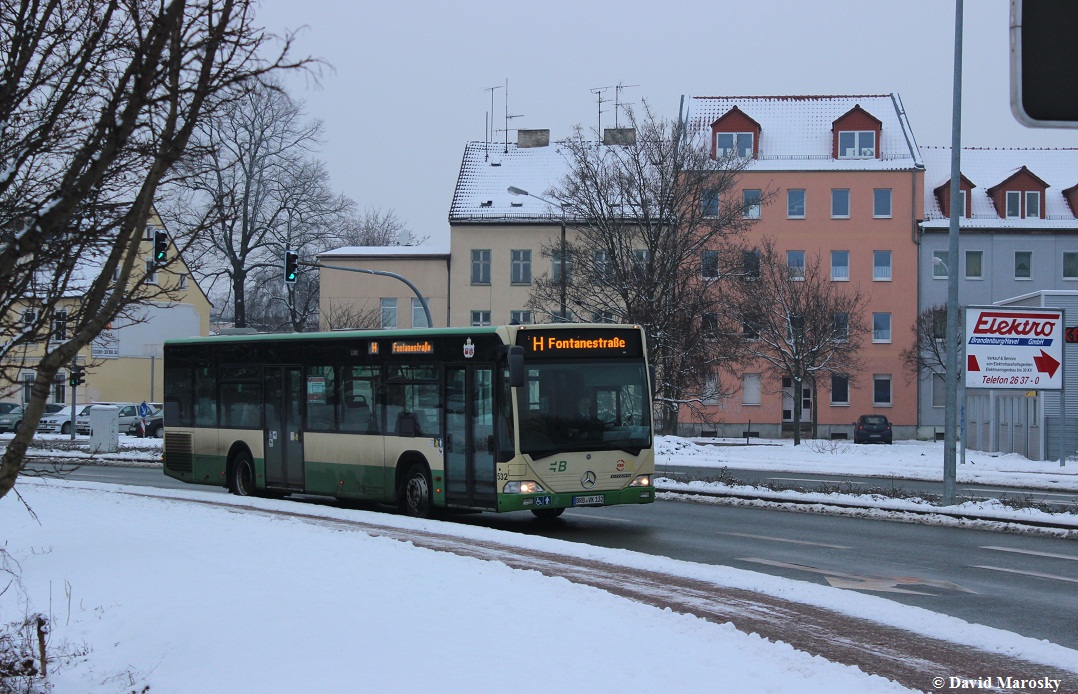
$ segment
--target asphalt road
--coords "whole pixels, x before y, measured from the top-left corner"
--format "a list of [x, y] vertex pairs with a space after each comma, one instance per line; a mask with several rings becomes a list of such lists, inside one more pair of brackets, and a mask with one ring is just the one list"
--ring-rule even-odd
[[[700, 503], [659, 501], [652, 505], [570, 510], [555, 522], [538, 522], [529, 514], [478, 514], [453, 516], [452, 521], [600, 546], [621, 548], [693, 562], [722, 565], [863, 592], [1078, 649], [1078, 541], [950, 527]], [[163, 475], [159, 469], [93, 466], [72, 473], [72, 479], [179, 489], [224, 490], [212, 487], [185, 485]]]

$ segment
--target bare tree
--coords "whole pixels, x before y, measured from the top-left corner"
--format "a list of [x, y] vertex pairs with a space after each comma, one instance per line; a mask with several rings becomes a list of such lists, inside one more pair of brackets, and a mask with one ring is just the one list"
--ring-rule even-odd
[[[746, 356], [764, 365], [767, 371], [779, 379], [789, 378], [793, 387], [794, 444], [800, 444], [801, 389], [805, 383], [819, 384], [822, 376], [842, 376], [853, 384], [860, 365], [858, 353], [865, 328], [864, 312], [867, 302], [855, 287], [832, 281], [819, 256], [803, 258], [804, 264], [793, 263], [776, 251], [772, 239], [765, 238], [758, 249], [741, 249], [745, 260], [742, 273], [727, 278], [722, 287], [723, 301], [727, 308], [727, 324], [741, 329]], [[813, 388], [814, 412], [818, 388]]]
[[712, 329], [707, 317], [717, 313], [718, 296], [710, 289], [716, 276], [701, 271], [725, 241], [751, 225], [741, 202], [729, 196], [745, 163], [732, 157], [715, 160], [701, 141], [688, 139], [683, 123], [654, 117], [645, 103], [642, 117], [629, 111], [628, 120], [635, 132], [635, 141], [624, 145], [601, 145], [587, 138], [578, 126], [575, 135], [561, 145], [569, 162], [569, 174], [545, 195], [561, 206], [550, 210], [551, 221], [567, 223], [573, 232], [563, 245], [560, 237], [543, 245], [542, 255], [552, 260], [553, 271], [535, 279], [529, 307], [550, 319], [631, 323], [644, 325], [651, 359], [658, 372], [656, 399], [661, 412], [660, 429], [675, 433], [682, 405], [701, 412], [700, 397], [708, 385], [719, 383], [714, 374], [737, 358], [737, 342]]
[[[197, 125], [210, 114], [220, 111], [263, 75], [286, 65], [287, 39], [279, 56], [268, 61], [259, 58], [270, 38], [255, 29], [248, 0], [207, 1], [77, 0], [70, 2], [0, 3], [0, 278], [0, 333], [3, 337], [3, 359], [36, 370], [23, 425], [0, 458], [0, 498], [13, 488], [56, 373], [111, 322], [152, 296], [138, 250], [159, 187], [186, 149]], [[68, 306], [63, 332], [53, 330], [57, 306]], [[38, 341], [33, 353], [14, 351]], [[34, 306], [36, 318], [22, 310], [30, 303]]]
[[405, 245], [412, 246], [421, 244], [428, 237], [418, 238], [396, 214], [393, 210], [368, 207], [360, 214], [348, 220], [340, 235], [342, 243], [347, 246], [392, 246]]
[[381, 327], [381, 310], [379, 305], [356, 304], [352, 301], [341, 303], [331, 301], [320, 315], [322, 329], [327, 330], [356, 329], [376, 329]]
[[[913, 345], [900, 353], [909, 380], [917, 379], [921, 374], [946, 375], [946, 343], [947, 305], [936, 305], [922, 310], [911, 328], [914, 338]], [[958, 363], [962, 365], [962, 352], [958, 356]]]
[[[353, 204], [347, 197], [332, 194], [324, 164], [312, 160], [309, 153], [320, 142], [322, 123], [304, 118], [302, 104], [290, 98], [279, 84], [263, 84], [202, 125], [195, 136], [202, 156], [185, 161], [182, 180], [171, 207], [177, 226], [187, 229], [207, 227], [209, 232], [195, 237], [195, 247], [206, 262], [193, 271], [207, 283], [210, 292], [220, 293], [220, 280], [226, 280], [225, 295], [232, 305], [232, 316], [236, 327], [248, 327], [248, 285], [261, 274], [280, 268], [285, 248], [305, 254], [323, 251], [340, 241], [337, 236]], [[310, 316], [294, 313], [295, 302], [288, 301], [289, 322], [294, 327], [306, 325]]]

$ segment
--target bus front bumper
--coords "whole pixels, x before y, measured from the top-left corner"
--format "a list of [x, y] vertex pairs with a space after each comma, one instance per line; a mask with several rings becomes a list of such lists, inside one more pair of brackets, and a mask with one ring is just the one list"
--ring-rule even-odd
[[636, 486], [613, 490], [590, 490], [586, 492], [560, 493], [547, 492], [538, 494], [518, 495], [503, 494], [498, 496], [498, 512], [566, 508], [579, 508], [652, 503], [655, 499], [655, 486]]

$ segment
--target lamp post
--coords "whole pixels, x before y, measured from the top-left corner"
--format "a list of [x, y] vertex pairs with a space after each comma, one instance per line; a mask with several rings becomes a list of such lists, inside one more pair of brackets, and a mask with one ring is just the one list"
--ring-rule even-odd
[[514, 186], [509, 186], [506, 192], [518, 196], [529, 196], [558, 208], [560, 212], [560, 282], [560, 322], [567, 322], [566, 277], [566, 224], [564, 207], [562, 205]]

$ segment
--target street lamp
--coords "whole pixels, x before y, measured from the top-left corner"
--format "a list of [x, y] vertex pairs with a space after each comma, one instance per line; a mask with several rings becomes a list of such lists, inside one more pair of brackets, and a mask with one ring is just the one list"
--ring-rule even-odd
[[560, 224], [561, 228], [560, 243], [560, 322], [567, 322], [566, 283], [567, 279], [566, 236], [566, 224], [564, 207], [557, 203], [514, 186], [508, 186], [507, 192], [516, 196], [529, 196], [558, 208], [560, 212]]

